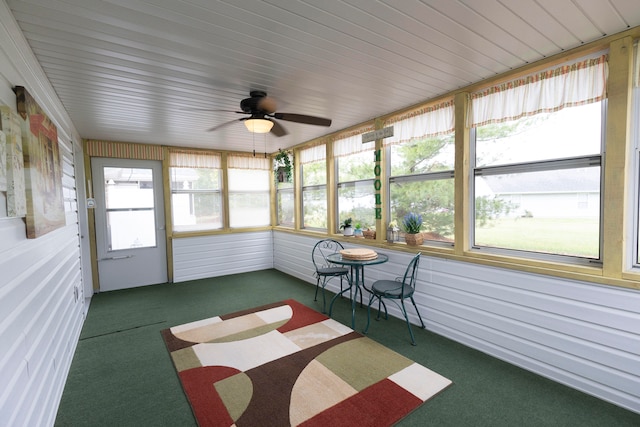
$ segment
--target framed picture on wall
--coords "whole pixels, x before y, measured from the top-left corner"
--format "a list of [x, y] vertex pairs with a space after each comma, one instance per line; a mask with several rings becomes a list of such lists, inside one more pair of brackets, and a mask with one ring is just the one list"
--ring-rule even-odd
[[6, 161], [7, 183], [7, 216], [12, 217], [24, 217], [27, 211], [26, 204], [26, 188], [24, 170], [22, 132], [22, 118], [8, 106], [0, 106], [0, 125], [6, 138], [6, 146], [7, 156]]
[[24, 121], [22, 126], [27, 207], [27, 213], [26, 217], [28, 238], [36, 238], [65, 225], [65, 218], [62, 180], [63, 176], [56, 126], [44, 112], [24, 87], [17, 86], [15, 90], [17, 98], [17, 109]]

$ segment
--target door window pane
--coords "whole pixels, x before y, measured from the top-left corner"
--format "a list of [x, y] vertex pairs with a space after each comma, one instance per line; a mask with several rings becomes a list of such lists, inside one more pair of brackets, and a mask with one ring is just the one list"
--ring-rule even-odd
[[104, 167], [106, 213], [107, 221], [107, 239], [108, 251], [156, 246], [156, 230], [154, 204], [153, 181], [152, 169], [140, 168], [128, 168]]
[[133, 211], [107, 211], [107, 227], [108, 251], [113, 251], [125, 249], [152, 247], [156, 247], [156, 237], [154, 215], [154, 210], [135, 210]]

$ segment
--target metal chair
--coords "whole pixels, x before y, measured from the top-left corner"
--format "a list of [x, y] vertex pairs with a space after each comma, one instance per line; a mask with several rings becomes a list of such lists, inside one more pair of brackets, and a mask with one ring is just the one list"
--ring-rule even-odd
[[326, 313], [326, 304], [325, 289], [328, 282], [335, 277], [340, 277], [340, 290], [343, 291], [343, 278], [348, 275], [349, 271], [346, 267], [337, 266], [327, 261], [327, 256], [337, 252], [344, 248], [340, 242], [332, 239], [325, 239], [316, 243], [312, 252], [312, 259], [315, 269], [315, 275], [317, 279], [314, 301], [317, 301], [318, 290], [322, 285], [323, 307], [322, 313]]
[[[371, 295], [367, 311], [367, 324], [364, 333], [367, 333], [370, 323], [370, 312], [373, 301], [377, 298], [379, 302], [377, 320], [380, 318], [380, 302], [384, 305], [383, 298], [389, 299], [401, 309], [407, 324], [411, 338], [412, 345], [416, 345], [414, 335], [408, 317], [404, 302], [405, 299], [410, 299], [421, 322], [421, 326], [424, 330], [425, 325], [413, 297], [415, 290], [416, 278], [421, 252], [413, 257], [408, 266], [403, 277], [399, 277], [394, 280], [379, 280], [374, 282], [371, 287]], [[385, 319], [389, 318], [385, 305]]]

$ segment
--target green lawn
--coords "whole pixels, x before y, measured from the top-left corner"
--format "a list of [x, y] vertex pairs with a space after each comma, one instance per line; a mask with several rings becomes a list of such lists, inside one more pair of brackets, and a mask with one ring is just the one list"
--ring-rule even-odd
[[475, 237], [476, 245], [567, 255], [595, 258], [599, 257], [599, 226], [598, 219], [538, 218], [508, 218], [495, 220], [483, 227], [476, 228]]

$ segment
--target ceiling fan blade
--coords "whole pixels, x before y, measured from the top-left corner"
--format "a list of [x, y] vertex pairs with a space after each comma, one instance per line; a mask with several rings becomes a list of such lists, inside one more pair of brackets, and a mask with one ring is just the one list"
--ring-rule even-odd
[[227, 112], [232, 113], [245, 114], [244, 112], [240, 111], [221, 109], [200, 108], [186, 108], [180, 110], [185, 111], [195, 111], [216, 112]]
[[288, 133], [284, 127], [277, 122], [272, 120], [273, 124], [273, 126], [270, 132], [274, 135], [278, 137], [281, 137], [287, 135]]
[[329, 119], [318, 117], [299, 114], [281, 113], [276, 113], [272, 116], [277, 119], [294, 122], [313, 125], [324, 126], [331, 126], [331, 119]]
[[239, 121], [243, 121], [247, 119], [248, 118], [242, 118], [240, 119], [235, 119], [221, 124], [213, 127], [207, 130], [207, 132], [215, 131], [221, 128], [236, 122]]

